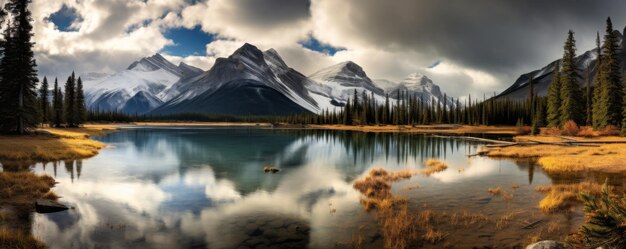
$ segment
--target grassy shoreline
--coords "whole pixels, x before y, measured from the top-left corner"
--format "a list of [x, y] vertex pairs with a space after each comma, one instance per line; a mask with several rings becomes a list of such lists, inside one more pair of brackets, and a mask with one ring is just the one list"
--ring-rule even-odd
[[85, 127], [64, 129], [50, 128], [37, 129], [33, 134], [24, 136], [0, 135], [0, 161], [3, 170], [0, 174], [0, 248], [45, 248], [45, 245], [31, 235], [30, 215], [34, 210], [34, 203], [36, 199], [44, 198], [54, 200], [58, 198], [51, 190], [56, 184], [55, 180], [47, 175], [38, 175], [30, 171], [29, 166], [36, 162], [67, 160], [73, 160], [95, 156], [105, 145], [88, 137], [95, 135], [100, 135], [117, 129], [117, 125], [85, 125]]
[[374, 132], [392, 132], [415, 133], [457, 134], [476, 134], [480, 133], [485, 134], [490, 134], [513, 135], [517, 134], [517, 128], [513, 126], [478, 126], [456, 125], [417, 125], [413, 126], [407, 125], [385, 125], [379, 126], [373, 125], [361, 126], [339, 125], [308, 125], [307, 128], [312, 129], [342, 130], [351, 131]]
[[[616, 174], [626, 174], [626, 137], [609, 136], [592, 138], [578, 137], [574, 138], [580, 141], [590, 140], [597, 141], [624, 141], [624, 143], [608, 144], [598, 144], [598, 146], [564, 146], [548, 144], [542, 144], [527, 146], [516, 145], [516, 146], [493, 148], [485, 148], [484, 152], [486, 156], [494, 158], [516, 159], [525, 158], [534, 159], [546, 171], [550, 173], [573, 173], [596, 172]], [[556, 143], [569, 141], [563, 138], [552, 136], [518, 136], [513, 139], [519, 141], [525, 141], [530, 139], [534, 141]]]
[[84, 125], [86, 127], [61, 129], [57, 128], [43, 128], [36, 130], [35, 134], [23, 136], [0, 135], [0, 162], [7, 161], [24, 161], [28, 162], [43, 161], [53, 161], [77, 159], [87, 158], [97, 155], [99, 150], [106, 146], [102, 143], [89, 139], [90, 136], [103, 134], [110, 131], [117, 129], [117, 125]]

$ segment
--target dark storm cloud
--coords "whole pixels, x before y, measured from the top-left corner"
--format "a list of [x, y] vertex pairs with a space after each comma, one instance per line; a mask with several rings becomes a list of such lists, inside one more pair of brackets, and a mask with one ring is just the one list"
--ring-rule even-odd
[[612, 16], [615, 29], [622, 31], [625, 21], [626, 1], [570, 1], [566, 0], [550, 1], [518, 1], [484, 0], [461, 1], [447, 0], [402, 0], [388, 1], [366, 0], [353, 0], [349, 10], [341, 10], [337, 12], [347, 15], [348, 22], [336, 24], [360, 39], [362, 43], [390, 50], [406, 51], [410, 49], [435, 58], [442, 57], [461, 65], [479, 69], [495, 75], [517, 75], [528, 69], [542, 66], [547, 62], [561, 55], [562, 45], [568, 29], [573, 29], [579, 42], [579, 51], [587, 50], [593, 45], [596, 29], [603, 33], [606, 16]]
[[257, 0], [230, 0], [229, 4], [238, 9], [236, 12], [239, 16], [238, 17], [252, 25], [265, 26], [270, 26], [274, 25], [287, 24], [304, 20], [310, 17], [310, 0], [265, 0], [261, 1]]

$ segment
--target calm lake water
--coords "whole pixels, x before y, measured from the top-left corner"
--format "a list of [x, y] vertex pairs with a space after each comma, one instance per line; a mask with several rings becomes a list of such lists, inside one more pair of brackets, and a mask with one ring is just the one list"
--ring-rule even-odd
[[[383, 243], [374, 214], [365, 211], [359, 202], [361, 195], [352, 186], [354, 180], [367, 174], [369, 169], [381, 167], [391, 170], [423, 168], [424, 161], [433, 158], [445, 161], [450, 168], [427, 177], [420, 175], [393, 185], [394, 193], [408, 198], [411, 207], [417, 210], [431, 209], [443, 212], [479, 212], [489, 217], [497, 217], [510, 213], [517, 214], [507, 227], [497, 228], [491, 225], [447, 231], [446, 243], [438, 244], [461, 248], [476, 246], [507, 247], [519, 246], [550, 223], [561, 225], [560, 232], [542, 236], [559, 238], [576, 229], [583, 218], [579, 210], [568, 214], [544, 215], [535, 207], [544, 195], [533, 190], [537, 186], [563, 181], [577, 181], [581, 179], [550, 177], [531, 163], [466, 156], [476, 152], [481, 144], [455, 139], [415, 134], [379, 134], [341, 131], [283, 130], [255, 128], [130, 128], [95, 138], [109, 145], [98, 156], [80, 161], [37, 164], [34, 171], [52, 174], [59, 183], [54, 189], [64, 203], [75, 208], [68, 211], [50, 214], [34, 214], [32, 228], [33, 234], [53, 248], [347, 248], [356, 235], [364, 236], [364, 247], [379, 248]], [[508, 201], [488, 194], [486, 189], [498, 186], [512, 194], [514, 198]], [[282, 169], [278, 174], [263, 173], [263, 166], [273, 166]], [[538, 220], [542, 221], [535, 228], [521, 228]]]

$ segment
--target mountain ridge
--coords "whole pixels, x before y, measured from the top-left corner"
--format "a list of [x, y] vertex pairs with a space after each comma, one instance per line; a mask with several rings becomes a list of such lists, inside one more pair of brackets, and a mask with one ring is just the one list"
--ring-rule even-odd
[[[366, 93], [380, 103], [385, 102], [385, 95], [389, 94], [391, 104], [395, 104], [397, 96], [392, 94], [401, 91], [417, 95], [428, 103], [433, 96], [438, 100], [442, 98], [441, 89], [425, 76], [421, 75], [422, 83], [410, 81], [411, 77], [418, 74], [411, 74], [401, 82], [386, 81], [388, 86], [379, 87], [378, 80], [372, 80], [361, 66], [351, 61], [342, 62], [321, 69], [311, 75], [307, 76], [288, 66], [276, 50], [271, 48], [263, 51], [250, 43], [246, 43], [226, 58], [218, 58], [210, 69], [206, 71], [181, 62], [176, 66], [158, 53], [133, 62], [125, 70], [112, 74], [86, 73], [86, 92], [88, 108], [96, 110], [112, 110], [134, 114], [163, 115], [181, 113], [202, 113], [236, 115], [281, 115], [297, 113], [317, 113], [340, 110], [353, 95], [355, 90], [360, 94]], [[446, 105], [454, 104], [446, 101]]]

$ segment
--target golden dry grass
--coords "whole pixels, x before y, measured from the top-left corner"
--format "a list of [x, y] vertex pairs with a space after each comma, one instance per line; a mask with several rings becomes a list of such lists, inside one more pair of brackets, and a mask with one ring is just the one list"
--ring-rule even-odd
[[185, 121], [187, 122], [134, 122], [133, 124], [140, 126], [170, 126], [191, 127], [195, 127], [193, 126], [202, 127], [246, 127], [255, 126], [264, 127], [268, 127], [272, 125], [269, 123], [257, 123], [235, 122], [191, 122]]
[[42, 243], [36, 239], [30, 234], [22, 232], [21, 231], [7, 228], [0, 228], [0, 248], [15, 249], [31, 249], [46, 248], [46, 246]]
[[580, 203], [578, 196], [579, 193], [583, 192], [600, 193], [602, 185], [590, 182], [580, 182], [582, 183], [570, 184], [556, 184], [536, 187], [535, 190], [546, 194], [546, 196], [540, 201], [538, 206], [544, 213], [567, 212], [575, 205]]
[[[485, 155], [492, 157], [517, 158], [536, 158], [538, 163], [548, 172], [561, 173], [572, 173], [590, 171], [613, 173], [626, 173], [626, 144], [602, 144], [598, 147], [582, 146], [535, 145], [531, 146], [514, 146], [489, 149]], [[545, 136], [536, 136], [532, 137], [524, 136], [516, 137], [517, 140], [522, 140], [529, 139], [547, 142], [564, 142], [567, 141], [557, 137]], [[618, 137], [609, 136], [592, 138], [592, 140], [617, 140], [626, 142], [626, 137]], [[576, 137], [579, 140], [589, 140], [588, 138]]]
[[478, 213], [471, 213], [466, 210], [462, 211], [464, 212], [456, 212], [449, 216], [449, 223], [452, 225], [462, 225], [467, 228], [467, 227], [478, 224], [479, 223], [485, 222], [489, 220], [488, 216]]
[[469, 134], [473, 133], [494, 134], [509, 134], [516, 135], [517, 131], [515, 126], [467, 126], [467, 125], [450, 128], [450, 125], [419, 125], [415, 126], [405, 125], [389, 125], [379, 126], [373, 125], [361, 126], [339, 125], [310, 125], [307, 127], [314, 129], [345, 130], [369, 132], [395, 132], [418, 133], [435, 133], [458, 134]]
[[490, 188], [487, 190], [489, 194], [493, 195], [496, 196], [494, 195], [499, 195], [503, 192], [502, 191], [501, 187], [497, 186], [499, 187], [491, 188]]
[[442, 161], [434, 159], [430, 159], [426, 161], [425, 166], [426, 164], [426, 169], [423, 170], [422, 173], [423, 174], [427, 176], [429, 176], [432, 174], [446, 170], [448, 167], [446, 163]]
[[30, 172], [2, 172], [0, 175], [0, 204], [32, 204], [32, 200], [43, 197], [55, 200], [57, 196], [50, 192], [50, 190], [55, 184], [55, 180], [51, 177], [47, 175], [37, 175]]
[[115, 126], [107, 125], [86, 125], [85, 127], [79, 128], [67, 128], [67, 129], [53, 128], [41, 129], [51, 134], [41, 134], [22, 136], [0, 136], [0, 159], [12, 161], [52, 161], [87, 158], [96, 155], [100, 149], [106, 145], [88, 138], [92, 135], [99, 135], [111, 130], [116, 129]]

